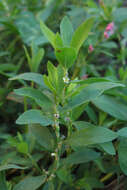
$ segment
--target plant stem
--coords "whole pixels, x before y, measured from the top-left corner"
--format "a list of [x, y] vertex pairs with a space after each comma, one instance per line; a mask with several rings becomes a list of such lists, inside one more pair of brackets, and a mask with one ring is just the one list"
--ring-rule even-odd
[[32, 162], [32, 163], [40, 174], [42, 174], [42, 172], [40, 168], [39, 167], [36, 162], [30, 154], [28, 153], [27, 155], [30, 159]]
[[99, 180], [102, 182], [103, 182], [109, 179], [111, 178], [109, 177], [112, 177], [114, 173], [110, 173], [104, 176], [104, 177]]

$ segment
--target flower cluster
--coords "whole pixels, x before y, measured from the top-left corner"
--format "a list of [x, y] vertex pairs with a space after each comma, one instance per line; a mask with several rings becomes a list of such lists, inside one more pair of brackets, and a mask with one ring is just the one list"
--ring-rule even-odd
[[104, 32], [104, 36], [107, 40], [114, 32], [114, 22], [112, 22], [108, 24]]
[[93, 46], [90, 44], [88, 49], [89, 53], [93, 52], [94, 50]]

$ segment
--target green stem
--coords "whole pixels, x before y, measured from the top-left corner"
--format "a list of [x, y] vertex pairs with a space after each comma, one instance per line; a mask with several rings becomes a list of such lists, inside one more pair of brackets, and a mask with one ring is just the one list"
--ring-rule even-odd
[[37, 170], [41, 175], [42, 173], [42, 172], [40, 168], [39, 167], [36, 162], [30, 154], [28, 153], [27, 155], [32, 162], [33, 165]]

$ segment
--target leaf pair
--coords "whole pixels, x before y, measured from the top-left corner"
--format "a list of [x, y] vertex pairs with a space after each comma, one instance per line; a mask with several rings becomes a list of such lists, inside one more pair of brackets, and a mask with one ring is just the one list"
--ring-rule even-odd
[[60, 29], [61, 37], [58, 33], [56, 34], [55, 34], [41, 21], [40, 25], [43, 33], [48, 40], [54, 48], [55, 50], [56, 57], [60, 64], [64, 65], [62, 66], [68, 69], [69, 68], [73, 65], [76, 59], [80, 48], [87, 37], [92, 27], [94, 18], [90, 18], [88, 19], [79, 26], [75, 32], [73, 32], [73, 28], [71, 23], [68, 17], [64, 17], [60, 25]]

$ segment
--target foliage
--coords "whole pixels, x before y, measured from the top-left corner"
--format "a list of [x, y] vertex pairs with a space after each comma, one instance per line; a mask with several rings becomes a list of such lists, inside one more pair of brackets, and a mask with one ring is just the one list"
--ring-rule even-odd
[[127, 9], [122, 0], [117, 1], [101, 0], [97, 3], [92, 0], [80, 1], [52, 0], [46, 1], [24, 0], [17, 0], [13, 2], [9, 0], [0, 1], [0, 20], [1, 32], [0, 58], [1, 62], [0, 67], [1, 82], [0, 91], [0, 116], [1, 120], [0, 139], [1, 143], [0, 162], [0, 190], [31, 190], [29, 189], [37, 190], [81, 190], [104, 189], [108, 185], [109, 189], [111, 181], [117, 179], [119, 183], [120, 176], [127, 176], [127, 158], [126, 154], [127, 142], [127, 129], [126, 125], [127, 117], [127, 70], [126, 63], [127, 53], [126, 40], [127, 28], [126, 24], [127, 16]]

